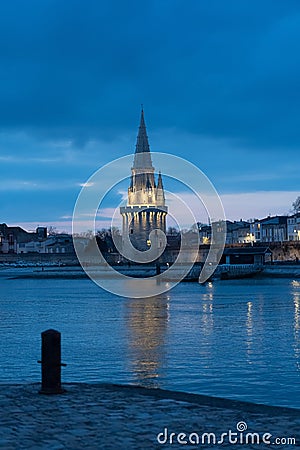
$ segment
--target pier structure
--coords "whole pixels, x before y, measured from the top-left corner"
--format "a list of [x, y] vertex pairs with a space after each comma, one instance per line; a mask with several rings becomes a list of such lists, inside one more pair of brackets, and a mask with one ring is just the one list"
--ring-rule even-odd
[[[165, 201], [165, 196], [162, 177], [161, 173], [159, 173], [156, 181], [155, 171], [152, 162], [145, 122], [143, 108], [141, 112], [140, 124], [137, 139], [133, 165], [131, 169], [131, 178], [128, 193], [127, 206], [119, 208], [123, 219], [122, 228], [123, 244], [125, 236], [129, 236], [131, 244], [139, 251], [145, 251], [154, 246], [158, 248], [162, 245], [159, 237], [155, 239], [156, 234], [155, 230], [160, 230], [166, 233], [166, 218], [168, 211]], [[150, 238], [151, 231], [155, 232]]]

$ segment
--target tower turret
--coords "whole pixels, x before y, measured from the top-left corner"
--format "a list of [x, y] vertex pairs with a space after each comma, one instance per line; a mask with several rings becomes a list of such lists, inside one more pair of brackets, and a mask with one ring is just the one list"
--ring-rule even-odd
[[163, 185], [162, 179], [161, 172], [159, 172], [157, 185], [156, 192], [156, 200], [157, 206], [165, 206], [165, 197]]

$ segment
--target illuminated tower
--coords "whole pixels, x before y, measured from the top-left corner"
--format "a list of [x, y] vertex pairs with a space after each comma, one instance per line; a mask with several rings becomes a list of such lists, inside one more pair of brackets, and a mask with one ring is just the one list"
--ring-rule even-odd
[[162, 177], [160, 172], [156, 184], [154, 169], [152, 163], [151, 156], [146, 129], [143, 109], [142, 109], [139, 129], [133, 165], [130, 185], [128, 189], [128, 196], [127, 207], [120, 207], [120, 212], [123, 218], [123, 237], [129, 234], [130, 240], [133, 246], [137, 249], [141, 251], [147, 250], [152, 244], [149, 235], [152, 230], [159, 229], [166, 233], [166, 217], [168, 209], [165, 203], [165, 198]]

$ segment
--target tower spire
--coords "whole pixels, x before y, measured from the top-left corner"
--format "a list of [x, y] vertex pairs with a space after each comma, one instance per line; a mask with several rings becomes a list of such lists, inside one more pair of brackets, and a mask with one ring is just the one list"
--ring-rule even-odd
[[142, 107], [141, 112], [140, 123], [139, 128], [136, 145], [133, 168], [136, 169], [146, 169], [146, 171], [155, 171], [152, 165], [152, 161], [146, 128], [144, 116], [144, 111]]
[[[142, 104], [139, 129], [137, 139], [133, 165], [131, 169], [131, 178], [130, 185], [128, 189], [128, 199], [127, 206], [119, 208], [123, 218], [123, 236], [130, 234], [130, 240], [136, 249], [145, 251], [149, 249], [149, 237], [152, 230], [157, 229], [161, 229], [165, 234], [166, 226], [166, 217], [168, 209], [165, 203], [164, 192], [161, 173], [158, 178], [158, 185], [156, 185], [154, 169], [152, 162], [145, 122], [143, 106]], [[154, 240], [150, 245], [157, 249], [160, 248], [160, 243]]]
[[146, 128], [145, 122], [144, 115], [143, 105], [142, 105], [140, 122], [138, 134], [137, 138], [136, 147], [135, 153], [141, 153], [150, 152], [150, 150]]

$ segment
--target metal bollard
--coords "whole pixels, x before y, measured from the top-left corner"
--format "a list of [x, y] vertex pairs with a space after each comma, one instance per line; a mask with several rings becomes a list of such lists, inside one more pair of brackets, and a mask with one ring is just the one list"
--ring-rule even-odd
[[159, 263], [156, 263], [156, 275], [162, 274], [161, 273], [161, 268]]
[[49, 329], [41, 333], [42, 344], [41, 353], [42, 360], [37, 362], [42, 364], [42, 386], [39, 392], [42, 394], [59, 394], [66, 391], [61, 387], [61, 366], [66, 366], [66, 364], [61, 363], [61, 333], [53, 329]]

